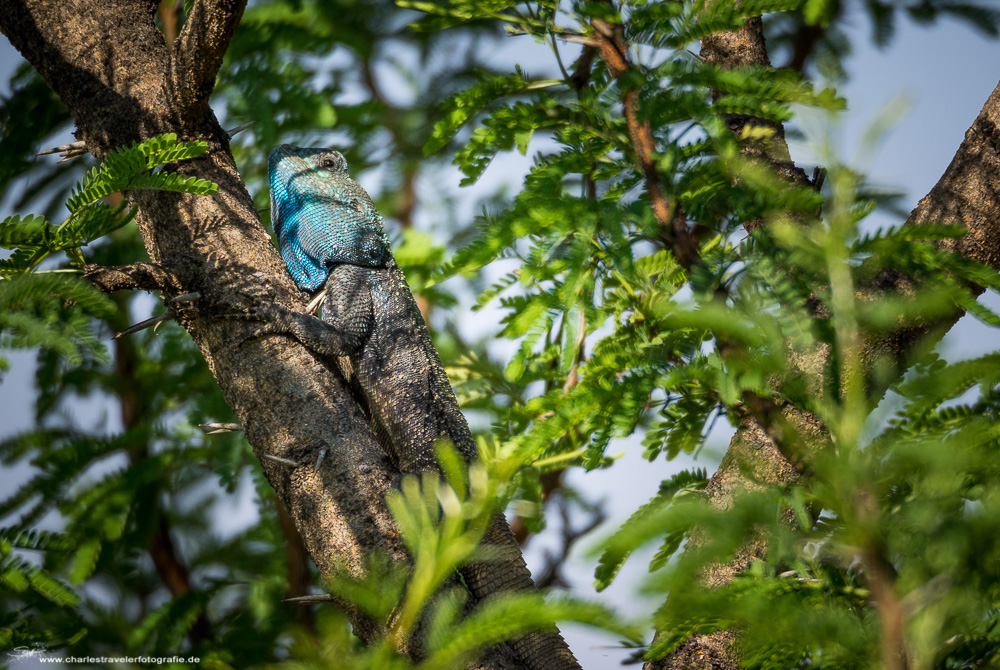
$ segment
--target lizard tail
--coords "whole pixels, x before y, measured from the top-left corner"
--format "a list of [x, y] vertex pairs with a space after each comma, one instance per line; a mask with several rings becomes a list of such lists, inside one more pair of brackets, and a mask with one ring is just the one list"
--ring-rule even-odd
[[[493, 518], [483, 538], [483, 544], [491, 548], [499, 554], [499, 560], [487, 563], [472, 563], [462, 568], [460, 572], [473, 596], [480, 600], [507, 592], [535, 591], [535, 586], [521, 553], [520, 548], [503, 515], [498, 513]], [[530, 633], [509, 643], [527, 670], [581, 670], [581, 667], [556, 627], [552, 625], [551, 629]]]

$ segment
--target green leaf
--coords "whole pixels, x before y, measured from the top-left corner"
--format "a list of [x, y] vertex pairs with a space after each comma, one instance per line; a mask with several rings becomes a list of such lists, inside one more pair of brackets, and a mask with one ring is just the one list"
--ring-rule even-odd
[[73, 557], [70, 570], [70, 582], [75, 585], [81, 584], [89, 578], [93, 573], [102, 549], [102, 544], [100, 539], [91, 539], [81, 544], [77, 549]]
[[806, 0], [803, 15], [807, 24], [828, 27], [833, 18], [838, 6], [835, 0]]
[[125, 147], [121, 147], [110, 152], [101, 165], [91, 170], [70, 197], [67, 207], [74, 213], [112, 193], [144, 189], [156, 189], [205, 195], [214, 193], [217, 187], [210, 182], [192, 177], [185, 177], [171, 173], [149, 173], [152, 169], [163, 165], [196, 157], [207, 151], [207, 143], [203, 141], [178, 142], [175, 134], [165, 134]]
[[[656, 519], [659, 513], [668, 506], [681, 489], [690, 488], [703, 488], [708, 481], [706, 472], [702, 469], [693, 471], [683, 471], [662, 482], [656, 495], [633, 514], [605, 544], [606, 548], [600, 556], [598, 566], [595, 571], [595, 590], [601, 591], [610, 586], [629, 556], [644, 541], [651, 529], [655, 533]], [[662, 549], [659, 563], [675, 551], [683, 534], [672, 533], [668, 536], [673, 539], [669, 553]]]
[[0, 222], [0, 246], [6, 249], [29, 248], [44, 248], [48, 246], [53, 238], [55, 229], [44, 217], [32, 215], [12, 215]]
[[[491, 104], [504, 97], [511, 95], [558, 85], [560, 82], [553, 80], [532, 81], [518, 68], [515, 73], [505, 76], [496, 76], [486, 79], [444, 102], [442, 106], [448, 114], [436, 123], [428, 141], [424, 146], [425, 154], [433, 153], [444, 147], [464, 125]], [[519, 149], [524, 154], [531, 131], [527, 129], [527, 137], [522, 136], [518, 144]], [[522, 143], [525, 148], [521, 149]]]

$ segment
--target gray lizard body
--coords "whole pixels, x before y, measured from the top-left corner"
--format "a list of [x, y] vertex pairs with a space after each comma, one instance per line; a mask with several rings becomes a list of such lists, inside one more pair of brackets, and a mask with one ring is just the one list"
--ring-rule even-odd
[[[283, 257], [298, 286], [314, 292], [325, 278], [326, 293], [322, 320], [276, 306], [267, 309], [268, 332], [288, 332], [316, 353], [329, 357], [348, 357], [351, 383], [379, 438], [402, 473], [414, 473], [437, 468], [434, 445], [442, 438], [449, 440], [468, 463], [479, 459], [476, 446], [406, 280], [392, 256], [377, 212], [367, 193], [347, 173], [343, 156], [329, 149], [308, 149], [284, 145], [273, 151], [268, 164], [272, 193], [272, 217]], [[482, 541], [499, 557], [495, 561], [471, 563], [459, 570], [471, 593], [480, 600], [504, 593], [535, 590], [518, 545], [503, 515], [496, 512]], [[580, 667], [557, 630], [530, 634], [510, 643], [529, 670], [568, 670]]]

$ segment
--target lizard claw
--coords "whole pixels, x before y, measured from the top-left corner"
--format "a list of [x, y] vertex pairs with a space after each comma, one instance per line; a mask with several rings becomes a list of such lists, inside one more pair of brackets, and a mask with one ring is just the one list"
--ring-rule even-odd
[[[307, 313], [293, 310], [275, 303], [267, 303], [254, 306], [240, 314], [221, 314], [219, 318], [263, 321], [264, 323], [245, 334], [236, 337], [236, 343], [240, 344], [248, 339], [270, 334], [280, 334], [295, 338], [315, 355], [324, 356], [349, 356], [359, 352], [368, 332], [362, 332], [367, 323], [355, 328], [339, 329]], [[358, 325], [351, 322], [352, 327]]]
[[231, 313], [219, 315], [219, 318], [257, 321], [262, 322], [259, 326], [251, 328], [250, 332], [238, 337], [235, 343], [238, 346], [247, 340], [273, 334], [279, 334], [291, 336], [310, 346], [312, 342], [323, 340], [323, 333], [316, 334], [315, 330], [318, 324], [320, 328], [324, 327], [321, 321], [306, 313], [296, 311], [275, 303], [266, 303], [253, 306], [248, 310], [241, 313]]

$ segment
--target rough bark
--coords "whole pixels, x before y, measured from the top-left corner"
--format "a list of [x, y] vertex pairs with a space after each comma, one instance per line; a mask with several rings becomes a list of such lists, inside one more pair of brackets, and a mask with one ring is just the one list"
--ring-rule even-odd
[[[227, 45], [243, 12], [244, 0], [198, 0], [171, 49], [153, 22], [156, 0], [49, 2], [42, 0], [0, 0], [0, 29], [65, 102], [89, 151], [100, 160], [113, 148], [171, 131], [182, 139], [207, 141], [208, 153], [178, 165], [176, 171], [217, 182], [219, 192], [212, 197], [155, 192], [127, 193], [140, 212], [136, 220], [152, 263], [114, 274], [114, 288], [160, 289], [164, 298], [195, 292], [202, 298], [174, 309], [202, 353], [258, 457], [272, 455], [304, 464], [295, 468], [262, 458], [264, 472], [295, 524], [311, 556], [323, 575], [364, 573], [364, 557], [375, 549], [399, 561], [406, 556], [384, 499], [394, 473], [340, 375], [322, 365], [298, 342], [284, 336], [244, 339], [253, 324], [218, 316], [233, 313], [233, 306], [273, 301], [301, 311], [305, 306], [263, 227], [229, 150], [228, 139], [207, 102]], [[367, 642], [382, 633], [382, 626], [347, 608], [355, 633]], [[498, 669], [514, 667], [501, 649], [486, 654], [477, 667]], [[329, 448], [320, 471], [312, 467], [321, 448]]]
[[[711, 35], [704, 38], [701, 44], [701, 57], [707, 62], [726, 69], [735, 69], [746, 66], [771, 67], [765, 44], [761, 17], [753, 17], [746, 20], [739, 30]], [[767, 141], [747, 142], [742, 149], [746, 153], [764, 157], [783, 178], [793, 184], [808, 185], [809, 181], [804, 171], [792, 162], [782, 124], [764, 119], [743, 114], [723, 114], [734, 135], [739, 135], [745, 126], [762, 127], [773, 131], [773, 136]], [[719, 93], [713, 93], [714, 100], [719, 97]]]
[[[936, 185], [911, 213], [906, 225], [933, 222], [961, 225], [969, 231], [963, 239], [947, 241], [946, 246], [972, 260], [1000, 269], [1000, 84], [973, 123], [957, 153]], [[731, 505], [735, 493], [764, 486], [797, 482], [801, 472], [780, 452], [757, 416], [748, 416], [740, 425], [723, 460], [705, 490], [711, 505], [723, 510]], [[895, 362], [896, 377], [880, 374], [877, 388], [869, 388], [877, 396], [905, 370], [914, 349], [942, 336], [963, 315], [959, 310], [922, 328], [907, 328], [865, 342], [859, 358], [868, 366], [887, 360]], [[734, 670], [739, 667], [739, 655], [733, 652], [733, 635], [721, 630], [715, 634], [691, 637], [682, 647], [661, 660], [646, 663], [645, 670], [671, 670], [683, 668], [710, 668], [714, 670]], [[741, 30], [709, 36], [702, 41], [702, 57], [722, 67], [769, 64], [759, 17], [747, 21]], [[747, 544], [732, 563], [712, 567], [706, 577], [710, 586], [724, 584], [754, 561], [764, 558], [765, 542]], [[802, 183], [806, 176], [788, 158], [783, 129], [778, 125], [771, 143], [762, 152], [787, 180]], [[870, 296], [911, 293], [915, 288], [907, 277], [885, 272], [872, 286], [861, 289]], [[796, 425], [807, 443], [819, 444], [824, 434], [820, 422], [813, 416], [799, 412], [787, 412], [786, 417]], [[899, 617], [890, 612], [881, 612], [885, 637], [894, 639]], [[824, 367], [829, 351], [820, 351], [813, 359], [794, 363], [813, 370]], [[729, 118], [731, 128], [737, 132], [746, 124], [774, 126], [757, 118]], [[894, 646], [883, 651], [888, 667], [899, 667], [899, 657]], [[883, 591], [880, 602], [895, 602], [884, 580], [876, 580]], [[869, 564], [877, 566], [875, 558]]]

